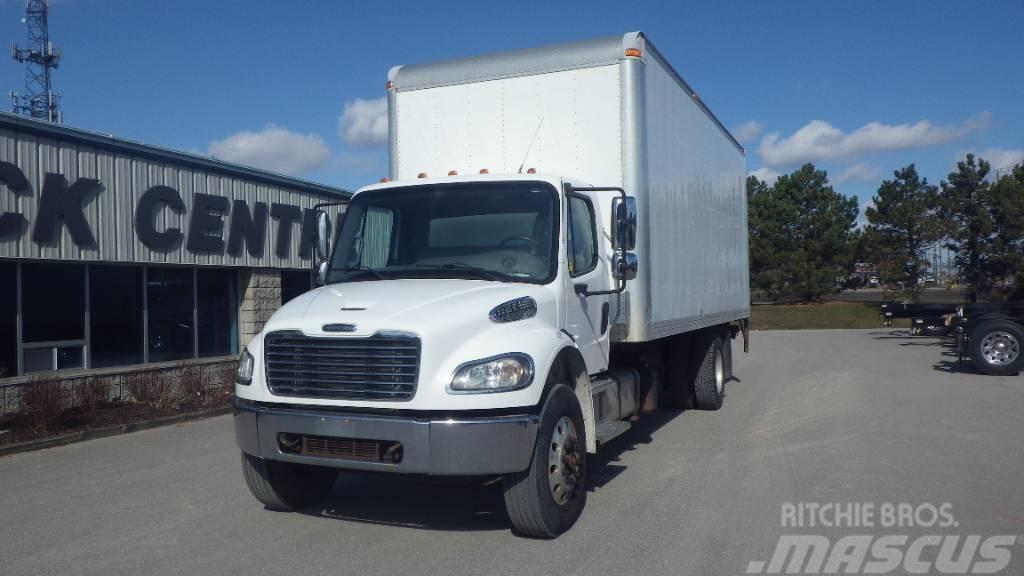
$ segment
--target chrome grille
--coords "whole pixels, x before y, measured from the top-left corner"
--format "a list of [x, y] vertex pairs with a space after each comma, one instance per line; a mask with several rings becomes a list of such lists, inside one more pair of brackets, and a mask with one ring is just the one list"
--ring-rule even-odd
[[377, 335], [370, 337], [311, 337], [296, 331], [279, 331], [268, 334], [264, 343], [264, 352], [267, 382], [272, 393], [284, 396], [356, 400], [403, 401], [412, 398], [416, 388], [420, 354], [420, 339], [410, 336]]

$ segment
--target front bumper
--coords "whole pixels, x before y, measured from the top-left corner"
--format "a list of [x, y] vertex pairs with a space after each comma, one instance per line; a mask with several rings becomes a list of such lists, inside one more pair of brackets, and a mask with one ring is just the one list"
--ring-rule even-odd
[[[346, 413], [306, 407], [283, 407], [236, 399], [234, 414], [236, 442], [243, 452], [267, 459], [348, 469], [417, 474], [450, 475], [484, 475], [520, 472], [530, 465], [540, 417], [529, 414], [506, 416], [427, 418]], [[366, 461], [301, 455], [282, 451], [278, 439], [280, 433], [332, 438], [359, 439], [394, 442], [402, 444], [403, 456], [399, 463]]]

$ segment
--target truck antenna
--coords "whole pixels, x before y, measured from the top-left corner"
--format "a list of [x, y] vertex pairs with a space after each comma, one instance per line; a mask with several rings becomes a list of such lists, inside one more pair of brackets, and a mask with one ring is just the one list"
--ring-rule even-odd
[[538, 125], [532, 138], [518, 170], [517, 174], [522, 174], [524, 166], [529, 154], [536, 139], [539, 133], [539, 132], [544, 120], [543, 116], [539, 119]]

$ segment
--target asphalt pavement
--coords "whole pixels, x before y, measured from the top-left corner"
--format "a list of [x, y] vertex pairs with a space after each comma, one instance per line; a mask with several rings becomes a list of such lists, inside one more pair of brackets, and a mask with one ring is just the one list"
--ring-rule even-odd
[[[266, 511], [246, 492], [228, 416], [0, 458], [0, 574], [148, 574], [287, 574], [474, 574], [744, 574], [755, 562], [770, 560], [782, 534], [821, 534], [835, 541], [850, 529], [783, 525], [785, 506], [802, 503], [865, 503], [880, 509], [887, 503], [909, 503], [918, 511], [943, 505], [956, 518], [956, 528], [859, 526], [865, 534], [1024, 534], [1024, 459], [1020, 448], [1024, 422], [1024, 377], [990, 377], [957, 371], [952, 351], [935, 339], [910, 337], [895, 329], [753, 333], [751, 355], [736, 352], [736, 380], [728, 384], [725, 405], [719, 412], [659, 412], [608, 445], [592, 464], [588, 505], [576, 527], [555, 541], [537, 541], [514, 536], [505, 516], [499, 487], [474, 483], [407, 481], [385, 476], [342, 476], [326, 505], [291, 514]], [[1024, 568], [1024, 546], [1015, 544], [1007, 574]]]

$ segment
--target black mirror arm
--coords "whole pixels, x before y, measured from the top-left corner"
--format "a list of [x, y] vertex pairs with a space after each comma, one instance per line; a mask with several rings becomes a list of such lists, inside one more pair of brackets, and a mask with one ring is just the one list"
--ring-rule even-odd
[[622, 279], [619, 279], [617, 288], [611, 290], [595, 291], [592, 292], [587, 290], [587, 284], [575, 284], [574, 289], [577, 295], [584, 297], [603, 295], [610, 295], [622, 293], [626, 288], [626, 280]]
[[[584, 297], [602, 295], [609, 295], [618, 294], [624, 292], [626, 288], [626, 280], [619, 278], [617, 288], [610, 290], [596, 291], [592, 292], [587, 290], [587, 284], [574, 284], [574, 290], [578, 296]], [[581, 192], [594, 192], [607, 191], [618, 192], [624, 200], [627, 196], [625, 190], [620, 187], [575, 187], [569, 184], [565, 184], [565, 190], [567, 194], [572, 195]]]

